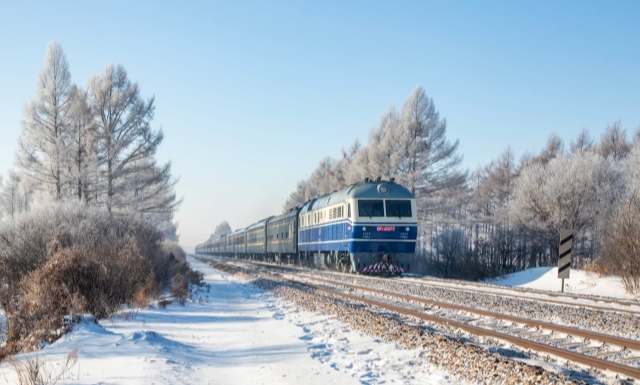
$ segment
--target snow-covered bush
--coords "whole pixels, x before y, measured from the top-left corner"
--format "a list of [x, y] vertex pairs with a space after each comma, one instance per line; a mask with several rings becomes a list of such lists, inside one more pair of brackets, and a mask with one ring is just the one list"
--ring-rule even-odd
[[90, 313], [99, 318], [107, 316], [124, 304], [143, 305], [177, 274], [187, 277], [194, 275], [185, 259], [184, 253], [177, 245], [164, 243], [162, 234], [151, 224], [131, 216], [111, 216], [106, 211], [81, 205], [57, 204], [34, 210], [12, 222], [0, 225], [0, 279], [2, 290], [2, 302], [8, 321], [7, 349], [9, 353], [35, 349], [43, 341], [53, 341], [64, 332], [63, 319], [65, 315], [77, 313]]

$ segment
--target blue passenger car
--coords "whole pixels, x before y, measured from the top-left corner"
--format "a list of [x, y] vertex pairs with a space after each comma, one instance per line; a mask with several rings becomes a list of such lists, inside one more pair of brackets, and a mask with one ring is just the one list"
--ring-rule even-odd
[[266, 244], [266, 225], [269, 218], [260, 221], [250, 226], [245, 229], [246, 235], [246, 252], [251, 259], [258, 259], [262, 260], [265, 256], [267, 251]]
[[299, 264], [298, 251], [298, 216], [299, 208], [295, 208], [282, 215], [272, 217], [267, 224], [267, 259], [276, 262], [292, 263]]
[[246, 233], [245, 229], [240, 229], [227, 236], [228, 240], [228, 248], [227, 246], [228, 255], [232, 257], [244, 257], [246, 253]]

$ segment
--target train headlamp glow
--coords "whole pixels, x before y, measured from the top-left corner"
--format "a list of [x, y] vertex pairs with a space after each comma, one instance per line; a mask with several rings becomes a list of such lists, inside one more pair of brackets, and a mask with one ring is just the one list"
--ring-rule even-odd
[[379, 186], [378, 184], [378, 190], [380, 194], [387, 194], [388, 192], [388, 186], [384, 184], [380, 184]]

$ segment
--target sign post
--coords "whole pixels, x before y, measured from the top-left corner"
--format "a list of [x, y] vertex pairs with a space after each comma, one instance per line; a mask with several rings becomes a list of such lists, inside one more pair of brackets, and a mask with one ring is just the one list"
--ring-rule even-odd
[[570, 276], [570, 270], [572, 255], [572, 248], [573, 230], [561, 230], [560, 233], [559, 254], [558, 267], [558, 278], [562, 278], [562, 285], [561, 292], [564, 292], [564, 278], [568, 279]]

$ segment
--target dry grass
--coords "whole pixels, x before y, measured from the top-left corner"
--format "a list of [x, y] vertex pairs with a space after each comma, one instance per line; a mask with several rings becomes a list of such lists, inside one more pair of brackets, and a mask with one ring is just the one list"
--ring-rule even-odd
[[54, 385], [60, 381], [74, 377], [72, 371], [77, 362], [78, 356], [78, 352], [76, 348], [66, 355], [64, 360], [61, 366], [52, 364], [52, 362], [43, 360], [38, 355], [24, 360], [18, 360], [10, 357], [9, 362], [13, 367], [17, 375], [18, 385]]

